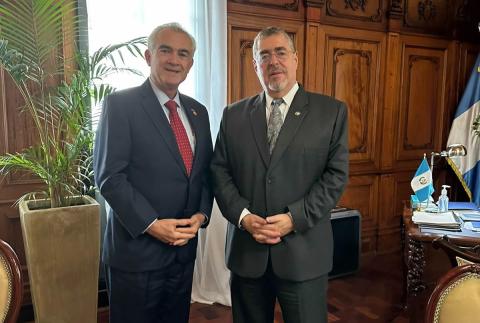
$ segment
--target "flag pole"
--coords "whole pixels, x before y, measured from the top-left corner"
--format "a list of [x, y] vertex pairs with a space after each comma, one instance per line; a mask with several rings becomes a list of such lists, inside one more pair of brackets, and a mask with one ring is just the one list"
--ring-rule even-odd
[[[433, 169], [434, 157], [434, 153], [432, 152], [431, 159], [430, 168], [431, 176], [431, 180], [433, 186]], [[427, 199], [426, 209], [430, 208], [429, 207], [430, 195]], [[424, 160], [426, 160], [426, 153], [424, 153]]]

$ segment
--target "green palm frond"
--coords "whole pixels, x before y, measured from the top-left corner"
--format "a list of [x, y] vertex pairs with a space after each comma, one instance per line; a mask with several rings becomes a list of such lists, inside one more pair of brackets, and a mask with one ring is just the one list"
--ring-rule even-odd
[[[75, 16], [75, 0], [5, 0], [0, 2], [0, 65], [13, 79], [25, 102], [19, 108], [31, 117], [37, 132], [38, 144], [28, 148], [19, 153], [12, 153], [0, 157], [0, 174], [6, 174], [17, 171], [24, 171], [35, 174], [46, 184], [46, 190], [27, 194], [22, 199], [40, 196], [51, 199], [51, 207], [70, 205], [73, 196], [83, 194], [92, 189], [91, 179], [93, 178], [92, 163], [93, 135], [91, 127], [92, 116], [91, 107], [113, 92], [115, 88], [103, 82], [106, 77], [114, 73], [125, 72], [141, 74], [137, 71], [123, 66], [125, 55], [142, 56], [142, 49], [146, 44], [146, 39], [142, 37], [118, 44], [111, 45], [101, 48], [90, 56], [78, 50], [73, 55], [76, 70], [65, 79], [63, 73], [67, 58], [63, 57], [63, 49], [68, 39], [74, 39], [78, 31], [77, 24], [79, 18]], [[67, 20], [68, 28], [64, 25]]]
[[[59, 54], [66, 39], [74, 39], [78, 29], [77, 19], [75, 19], [75, 1], [67, 0], [3, 0], [0, 9], [0, 38], [8, 40], [10, 48], [14, 49], [26, 57], [31, 67], [29, 71], [31, 78], [40, 82], [44, 79], [62, 72], [63, 68], [62, 55]], [[69, 17], [72, 19], [71, 24], [72, 28], [65, 29], [63, 25], [64, 20]]]
[[15, 82], [21, 82], [28, 78], [28, 73], [29, 65], [26, 57], [14, 49], [9, 48], [8, 41], [4, 39], [0, 39], [0, 61], [6, 64], [1, 66], [11, 75]]

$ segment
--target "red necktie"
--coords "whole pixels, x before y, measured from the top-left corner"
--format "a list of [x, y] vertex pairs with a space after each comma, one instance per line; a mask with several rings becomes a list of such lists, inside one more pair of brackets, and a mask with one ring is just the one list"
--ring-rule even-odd
[[188, 177], [191, 172], [193, 161], [193, 155], [191, 147], [186, 131], [182, 122], [177, 112], [177, 105], [174, 100], [170, 100], [164, 104], [169, 111], [169, 115], [170, 123], [176, 139], [178, 147], [186, 169]]

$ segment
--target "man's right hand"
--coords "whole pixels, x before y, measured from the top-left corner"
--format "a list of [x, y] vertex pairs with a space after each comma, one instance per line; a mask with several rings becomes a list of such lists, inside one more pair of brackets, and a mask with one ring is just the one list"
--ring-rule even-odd
[[251, 213], [246, 215], [241, 222], [241, 226], [250, 233], [257, 242], [264, 244], [276, 244], [280, 242], [281, 235], [277, 228], [273, 225], [268, 223], [265, 219], [257, 215]]
[[195, 237], [195, 234], [191, 233], [187, 233], [178, 231], [176, 227], [182, 227], [189, 226], [191, 221], [190, 219], [158, 219], [148, 228], [146, 232], [152, 236], [163, 242], [171, 245], [175, 245], [180, 246], [185, 244], [191, 239]]

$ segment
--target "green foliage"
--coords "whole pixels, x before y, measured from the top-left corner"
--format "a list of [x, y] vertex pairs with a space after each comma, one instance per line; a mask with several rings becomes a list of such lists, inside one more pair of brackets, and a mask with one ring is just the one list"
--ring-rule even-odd
[[[25, 103], [19, 109], [28, 114], [33, 121], [38, 139], [37, 143], [21, 152], [9, 153], [0, 157], [0, 173], [5, 174], [18, 171], [26, 171], [37, 175], [46, 185], [46, 191], [30, 193], [21, 198], [40, 196], [50, 199], [52, 207], [68, 206], [72, 196], [81, 195], [91, 188], [93, 135], [91, 127], [91, 107], [115, 90], [103, 81], [106, 77], [117, 72], [139, 72], [119, 65], [124, 64], [124, 52], [137, 57], [142, 56], [141, 48], [147, 44], [144, 37], [101, 48], [90, 56], [78, 50], [69, 58], [63, 56], [63, 49], [69, 46], [68, 42], [77, 38], [79, 17], [75, 13], [74, 0], [5, 0], [0, 3], [0, 66], [11, 76]], [[75, 66], [74, 72], [65, 74], [66, 66]]]

